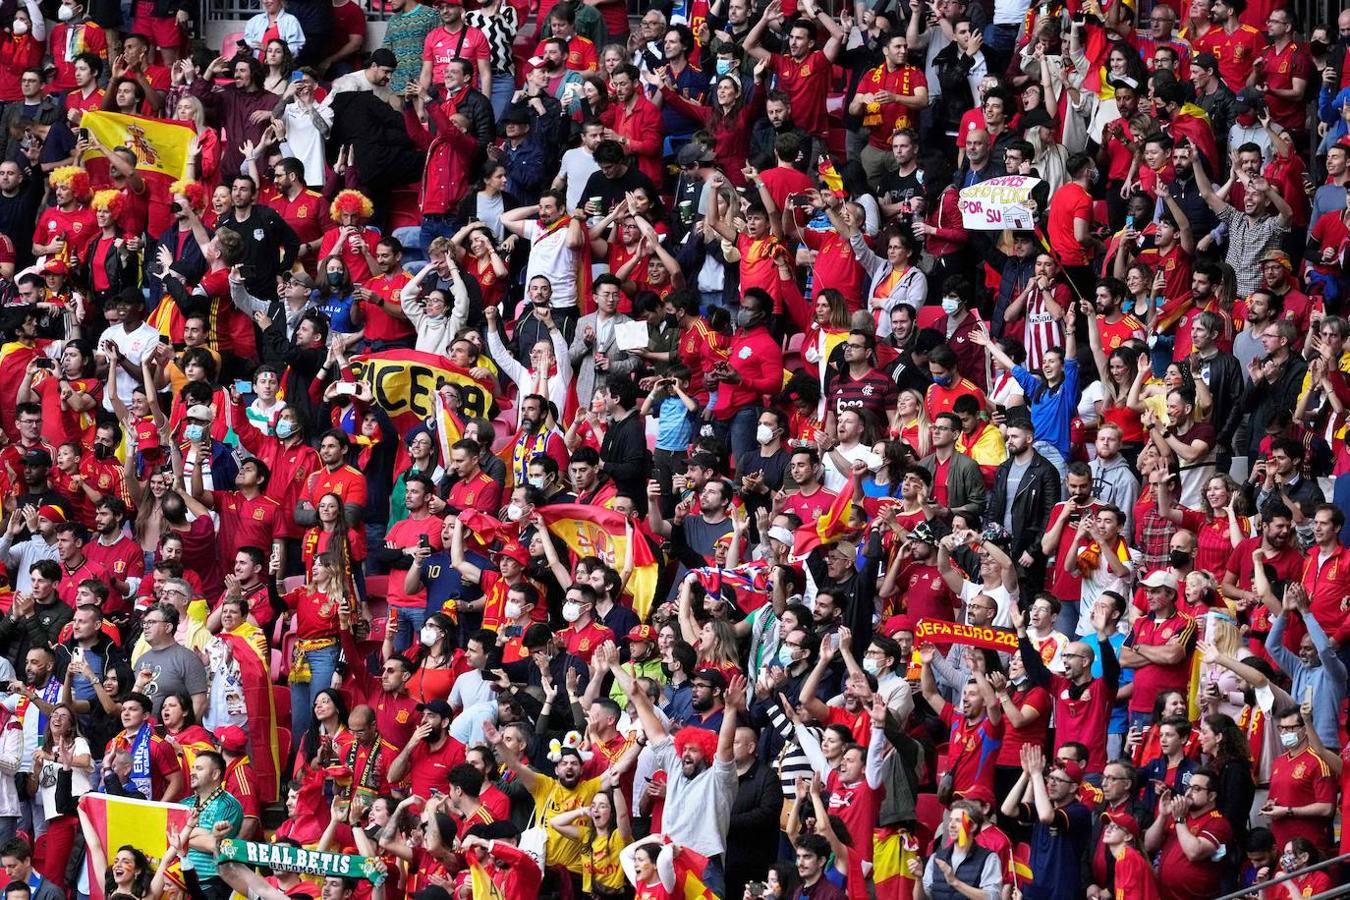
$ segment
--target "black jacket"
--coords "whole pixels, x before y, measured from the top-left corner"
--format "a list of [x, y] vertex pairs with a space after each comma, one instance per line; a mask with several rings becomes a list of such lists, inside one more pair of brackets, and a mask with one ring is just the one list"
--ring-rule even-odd
[[1012, 516], [1012, 545], [1008, 555], [1015, 561], [1027, 550], [1035, 557], [1041, 557], [1040, 540], [1048, 526], [1051, 512], [1061, 496], [1061, 484], [1058, 472], [1051, 463], [1034, 450], [1032, 460], [1018, 487], [1016, 495], [1010, 499], [1007, 495], [1008, 475], [1014, 461], [1011, 457], [998, 467], [993, 486], [987, 496], [985, 515], [986, 520], [1001, 524], [1011, 502]]
[[309, 388], [314, 381], [327, 356], [327, 347], [299, 348], [286, 334], [285, 315], [279, 311], [272, 319], [271, 325], [261, 332], [260, 354], [262, 361], [279, 367], [285, 374], [283, 385], [288, 404], [299, 412], [308, 435], [316, 435], [327, 426], [319, 420], [319, 406], [310, 397]]
[[969, 73], [975, 65], [975, 58], [964, 53], [956, 43], [952, 42], [937, 53], [933, 60], [932, 65], [940, 86], [936, 123], [948, 131], [958, 127], [963, 114], [975, 105], [968, 78]]
[[1232, 354], [1221, 352], [1204, 362], [1209, 370], [1206, 382], [1212, 397], [1211, 419], [1217, 429], [1216, 445], [1221, 448], [1231, 447], [1233, 438], [1241, 422], [1244, 411], [1242, 402], [1246, 389], [1246, 378], [1242, 366]]
[[22, 169], [26, 164], [26, 160], [20, 160], [19, 140], [15, 135], [21, 132], [24, 124], [44, 126], [52, 125], [62, 118], [62, 104], [55, 96], [44, 96], [37, 106], [36, 115], [24, 118], [25, 105], [21, 100], [8, 103], [0, 115], [0, 161], [19, 161]]
[[53, 595], [54, 603], [45, 605], [35, 602], [33, 613], [21, 619], [14, 619], [10, 614], [0, 618], [0, 646], [18, 671], [22, 671], [23, 662], [29, 650], [34, 647], [48, 647], [55, 644], [62, 628], [73, 619], [73, 609]]
[[[188, 284], [198, 284], [208, 268], [205, 258], [191, 231], [180, 233], [176, 224], [161, 234], [156, 242], [145, 249], [145, 259], [158, 260], [158, 246], [167, 246], [173, 257], [171, 268], [182, 276], [183, 281]], [[165, 291], [158, 273], [158, 264], [147, 267], [146, 283], [150, 291], [151, 302], [155, 302], [164, 295]], [[182, 237], [180, 250], [180, 235]]]
[[1254, 458], [1260, 455], [1260, 444], [1266, 433], [1266, 427], [1278, 409], [1287, 411], [1294, 410], [1308, 366], [1301, 356], [1292, 353], [1273, 383], [1262, 378], [1252, 384], [1247, 393], [1243, 405], [1245, 410], [1251, 414], [1248, 432], [1248, 445], [1245, 449], [1247, 456]]
[[[125, 246], [119, 247], [111, 247], [105, 255], [103, 267], [109, 284], [107, 295], [111, 296], [120, 293], [123, 288], [140, 286], [142, 270], [140, 254], [127, 250]], [[85, 261], [90, 267], [89, 277], [92, 284], [92, 267], [99, 244], [111, 240], [121, 240], [123, 238], [109, 239], [100, 235], [90, 244], [85, 253]]]
[[604, 471], [614, 482], [618, 492], [632, 497], [640, 512], [645, 515], [646, 499], [646, 480], [651, 469], [651, 454], [647, 447], [643, 417], [634, 411], [621, 421], [613, 422], [605, 434], [600, 454]]
[[731, 810], [727, 838], [728, 846], [736, 848], [736, 852], [727, 856], [726, 877], [729, 897], [742, 896], [746, 882], [756, 877], [776, 861], [780, 815], [783, 802], [782, 789], [773, 768], [756, 759], [745, 774], [738, 777], [737, 793]]

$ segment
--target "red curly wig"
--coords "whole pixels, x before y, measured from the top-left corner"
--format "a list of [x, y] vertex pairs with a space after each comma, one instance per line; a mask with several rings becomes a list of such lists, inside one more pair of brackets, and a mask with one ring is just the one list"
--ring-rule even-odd
[[675, 733], [673, 740], [676, 752], [682, 755], [687, 747], [692, 746], [700, 750], [706, 762], [711, 764], [716, 754], [719, 736], [716, 732], [693, 726], [685, 726]]
[[373, 215], [373, 205], [370, 199], [359, 191], [347, 189], [338, 193], [330, 207], [330, 217], [333, 222], [340, 222], [342, 214], [350, 214], [362, 221], [367, 220]]

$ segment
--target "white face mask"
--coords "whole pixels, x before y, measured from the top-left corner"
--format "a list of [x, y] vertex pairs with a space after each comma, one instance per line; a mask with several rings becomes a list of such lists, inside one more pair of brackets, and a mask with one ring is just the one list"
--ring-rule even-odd
[[425, 625], [420, 629], [419, 636], [421, 644], [428, 647], [432, 646], [435, 642], [439, 633], [433, 626]]
[[765, 445], [773, 440], [775, 429], [769, 426], [761, 424], [757, 426], [756, 433], [756, 440], [760, 445]]
[[514, 601], [507, 601], [504, 605], [504, 613], [507, 619], [515, 619], [519, 618], [522, 612], [522, 608], [520, 604]]
[[506, 517], [508, 521], [519, 521], [523, 516], [524, 511], [522, 507], [514, 503], [508, 505], [506, 512]]
[[29, 26], [27, 22], [15, 19], [12, 25], [12, 30], [15, 35], [23, 35], [29, 33]]
[[73, 6], [63, 5], [58, 9], [58, 18], [63, 22], [71, 21], [74, 17], [75, 12]]
[[1282, 744], [1286, 749], [1292, 749], [1297, 746], [1301, 739], [1300, 733], [1286, 733], [1282, 732], [1279, 736]]
[[945, 314], [949, 316], [956, 314], [960, 308], [960, 301], [955, 298], [943, 298], [941, 302], [941, 306]]
[[861, 664], [865, 672], [874, 676], [879, 674], [881, 666], [879, 662], [873, 658], [869, 657], [864, 657]]
[[563, 619], [569, 623], [575, 623], [582, 616], [582, 605], [572, 602], [566, 602], [562, 611]]
[[527, 482], [532, 486], [540, 490], [544, 490], [545, 484], [544, 485], [545, 480], [543, 476], [537, 477], [527, 477]]

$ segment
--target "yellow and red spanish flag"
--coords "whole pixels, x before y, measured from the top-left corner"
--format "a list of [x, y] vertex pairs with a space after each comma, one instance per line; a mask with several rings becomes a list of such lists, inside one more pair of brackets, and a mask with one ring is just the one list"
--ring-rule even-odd
[[501, 890], [493, 881], [479, 860], [477, 852], [471, 849], [464, 854], [468, 865], [471, 890], [471, 896], [476, 900], [504, 900], [504, 896]]
[[440, 425], [441, 420], [436, 398], [439, 387], [447, 381], [460, 387], [461, 405], [458, 415], [464, 417], [488, 417], [494, 400], [491, 386], [474, 378], [468, 371], [455, 365], [446, 356], [407, 349], [396, 349], [353, 357], [352, 366], [356, 378], [369, 384], [375, 402], [387, 413], [401, 434], [418, 425]]
[[844, 488], [821, 517], [816, 522], [802, 525], [796, 530], [793, 555], [798, 558], [803, 558], [819, 546], [823, 546], [853, 537], [865, 527], [862, 523], [854, 524], [852, 506], [860, 499], [861, 493], [858, 475], [853, 474]]
[[228, 644], [233, 659], [238, 664], [248, 717], [246, 729], [249, 741], [248, 755], [253, 777], [253, 786], [262, 804], [272, 803], [281, 797], [279, 790], [280, 773], [286, 761], [281, 758], [277, 733], [277, 720], [268, 662], [259, 654], [256, 647], [246, 638], [223, 631], [217, 636]]
[[873, 867], [872, 874], [877, 900], [912, 900], [914, 880], [909, 871], [909, 860], [919, 859], [919, 845], [917, 839], [906, 830], [894, 828], [879, 828], [874, 831], [873, 846]]
[[[156, 236], [169, 227], [172, 220], [170, 186], [185, 175], [193, 129], [187, 125], [176, 122], [95, 110], [83, 113], [79, 124], [106, 148], [128, 147], [137, 157], [136, 171], [145, 182], [149, 195], [149, 232]], [[80, 162], [89, 173], [94, 184], [109, 184], [108, 163], [102, 152], [90, 149]]]
[[1034, 874], [1031, 864], [1031, 849], [1028, 843], [1020, 842], [1013, 846], [1010, 863], [1012, 880], [1015, 887], [1022, 887], [1033, 882]]
[[[171, 830], [178, 830], [184, 827], [191, 811], [188, 807], [172, 803], [164, 803], [118, 797], [90, 791], [79, 798], [78, 809], [87, 844], [102, 846], [104, 860], [111, 860], [119, 847], [130, 844], [145, 853], [152, 867], [156, 867], [167, 849], [167, 836]], [[86, 858], [91, 900], [104, 900], [104, 870], [94, 871], [96, 854], [90, 853]], [[182, 885], [177, 862], [170, 870], [170, 877]]]
[[675, 889], [672, 893], [672, 900], [717, 900], [717, 896], [707, 887], [703, 880], [709, 861], [706, 857], [686, 847], [675, 847], [671, 857], [675, 875]]
[[645, 622], [652, 607], [659, 571], [659, 566], [649, 544], [639, 529], [639, 523], [630, 523], [623, 514], [604, 507], [580, 504], [552, 504], [537, 509], [550, 532], [563, 540], [577, 557], [596, 555], [617, 570], [622, 570], [628, 551], [628, 534], [625, 526], [633, 526], [633, 570], [627, 589], [633, 598], [633, 611]]

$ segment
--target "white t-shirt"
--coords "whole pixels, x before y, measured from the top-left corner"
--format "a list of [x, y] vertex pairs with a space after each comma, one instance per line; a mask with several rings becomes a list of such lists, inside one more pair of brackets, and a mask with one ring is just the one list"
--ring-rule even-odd
[[[851, 474], [851, 470], [840, 471], [837, 466], [832, 453], [825, 453], [824, 458], [824, 485], [825, 489], [837, 494], [847, 485]], [[860, 442], [851, 449], [846, 449], [840, 444], [833, 449], [851, 462], [855, 462], [870, 453], [871, 445]]]
[[994, 599], [996, 603], [996, 614], [993, 623], [993, 627], [1006, 628], [1012, 627], [1011, 609], [1017, 598], [1017, 592], [1010, 592], [1002, 585], [992, 588], [985, 588], [982, 584], [967, 580], [963, 585], [960, 595], [963, 605], [967, 603], [979, 594], [984, 594]]
[[592, 154], [580, 146], [566, 151], [561, 158], [560, 173], [566, 177], [566, 193], [568, 209], [576, 209], [582, 205], [582, 194], [591, 175], [599, 170]]
[[[45, 818], [49, 821], [59, 817], [56, 807], [55, 797], [58, 771], [62, 768], [57, 762], [45, 761], [39, 774], [39, 784]], [[71, 768], [71, 794], [73, 798], [78, 798], [91, 790], [90, 772], [86, 769]], [[87, 739], [78, 736], [73, 743], [72, 757], [90, 755], [91, 751]]]
[[[124, 325], [120, 324], [110, 327], [104, 331], [102, 340], [112, 342], [118, 349], [121, 356], [134, 366], [139, 367], [146, 356], [157, 348], [160, 336], [158, 330], [143, 322], [138, 328], [128, 334]], [[130, 406], [134, 388], [141, 384], [141, 379], [129, 374], [119, 365], [116, 375], [116, 391], [119, 398], [125, 405]], [[111, 398], [105, 396], [104, 407], [109, 411], [113, 410]]]
[[[302, 109], [298, 103], [292, 102], [286, 105], [282, 116], [286, 127], [286, 139], [283, 143], [283, 152], [300, 160], [304, 166], [307, 187], [322, 190], [325, 180], [325, 166], [324, 137], [314, 122], [309, 112]], [[325, 103], [314, 106], [314, 112], [331, 127], [334, 115], [331, 106]], [[362, 71], [354, 74], [369, 85]]]
[[577, 304], [577, 291], [576, 278], [578, 255], [567, 243], [571, 227], [560, 227], [545, 236], [544, 230], [537, 221], [525, 222], [524, 235], [532, 244], [526, 274], [526, 282], [539, 275], [548, 279], [552, 288], [551, 307], [555, 309], [574, 308]]

